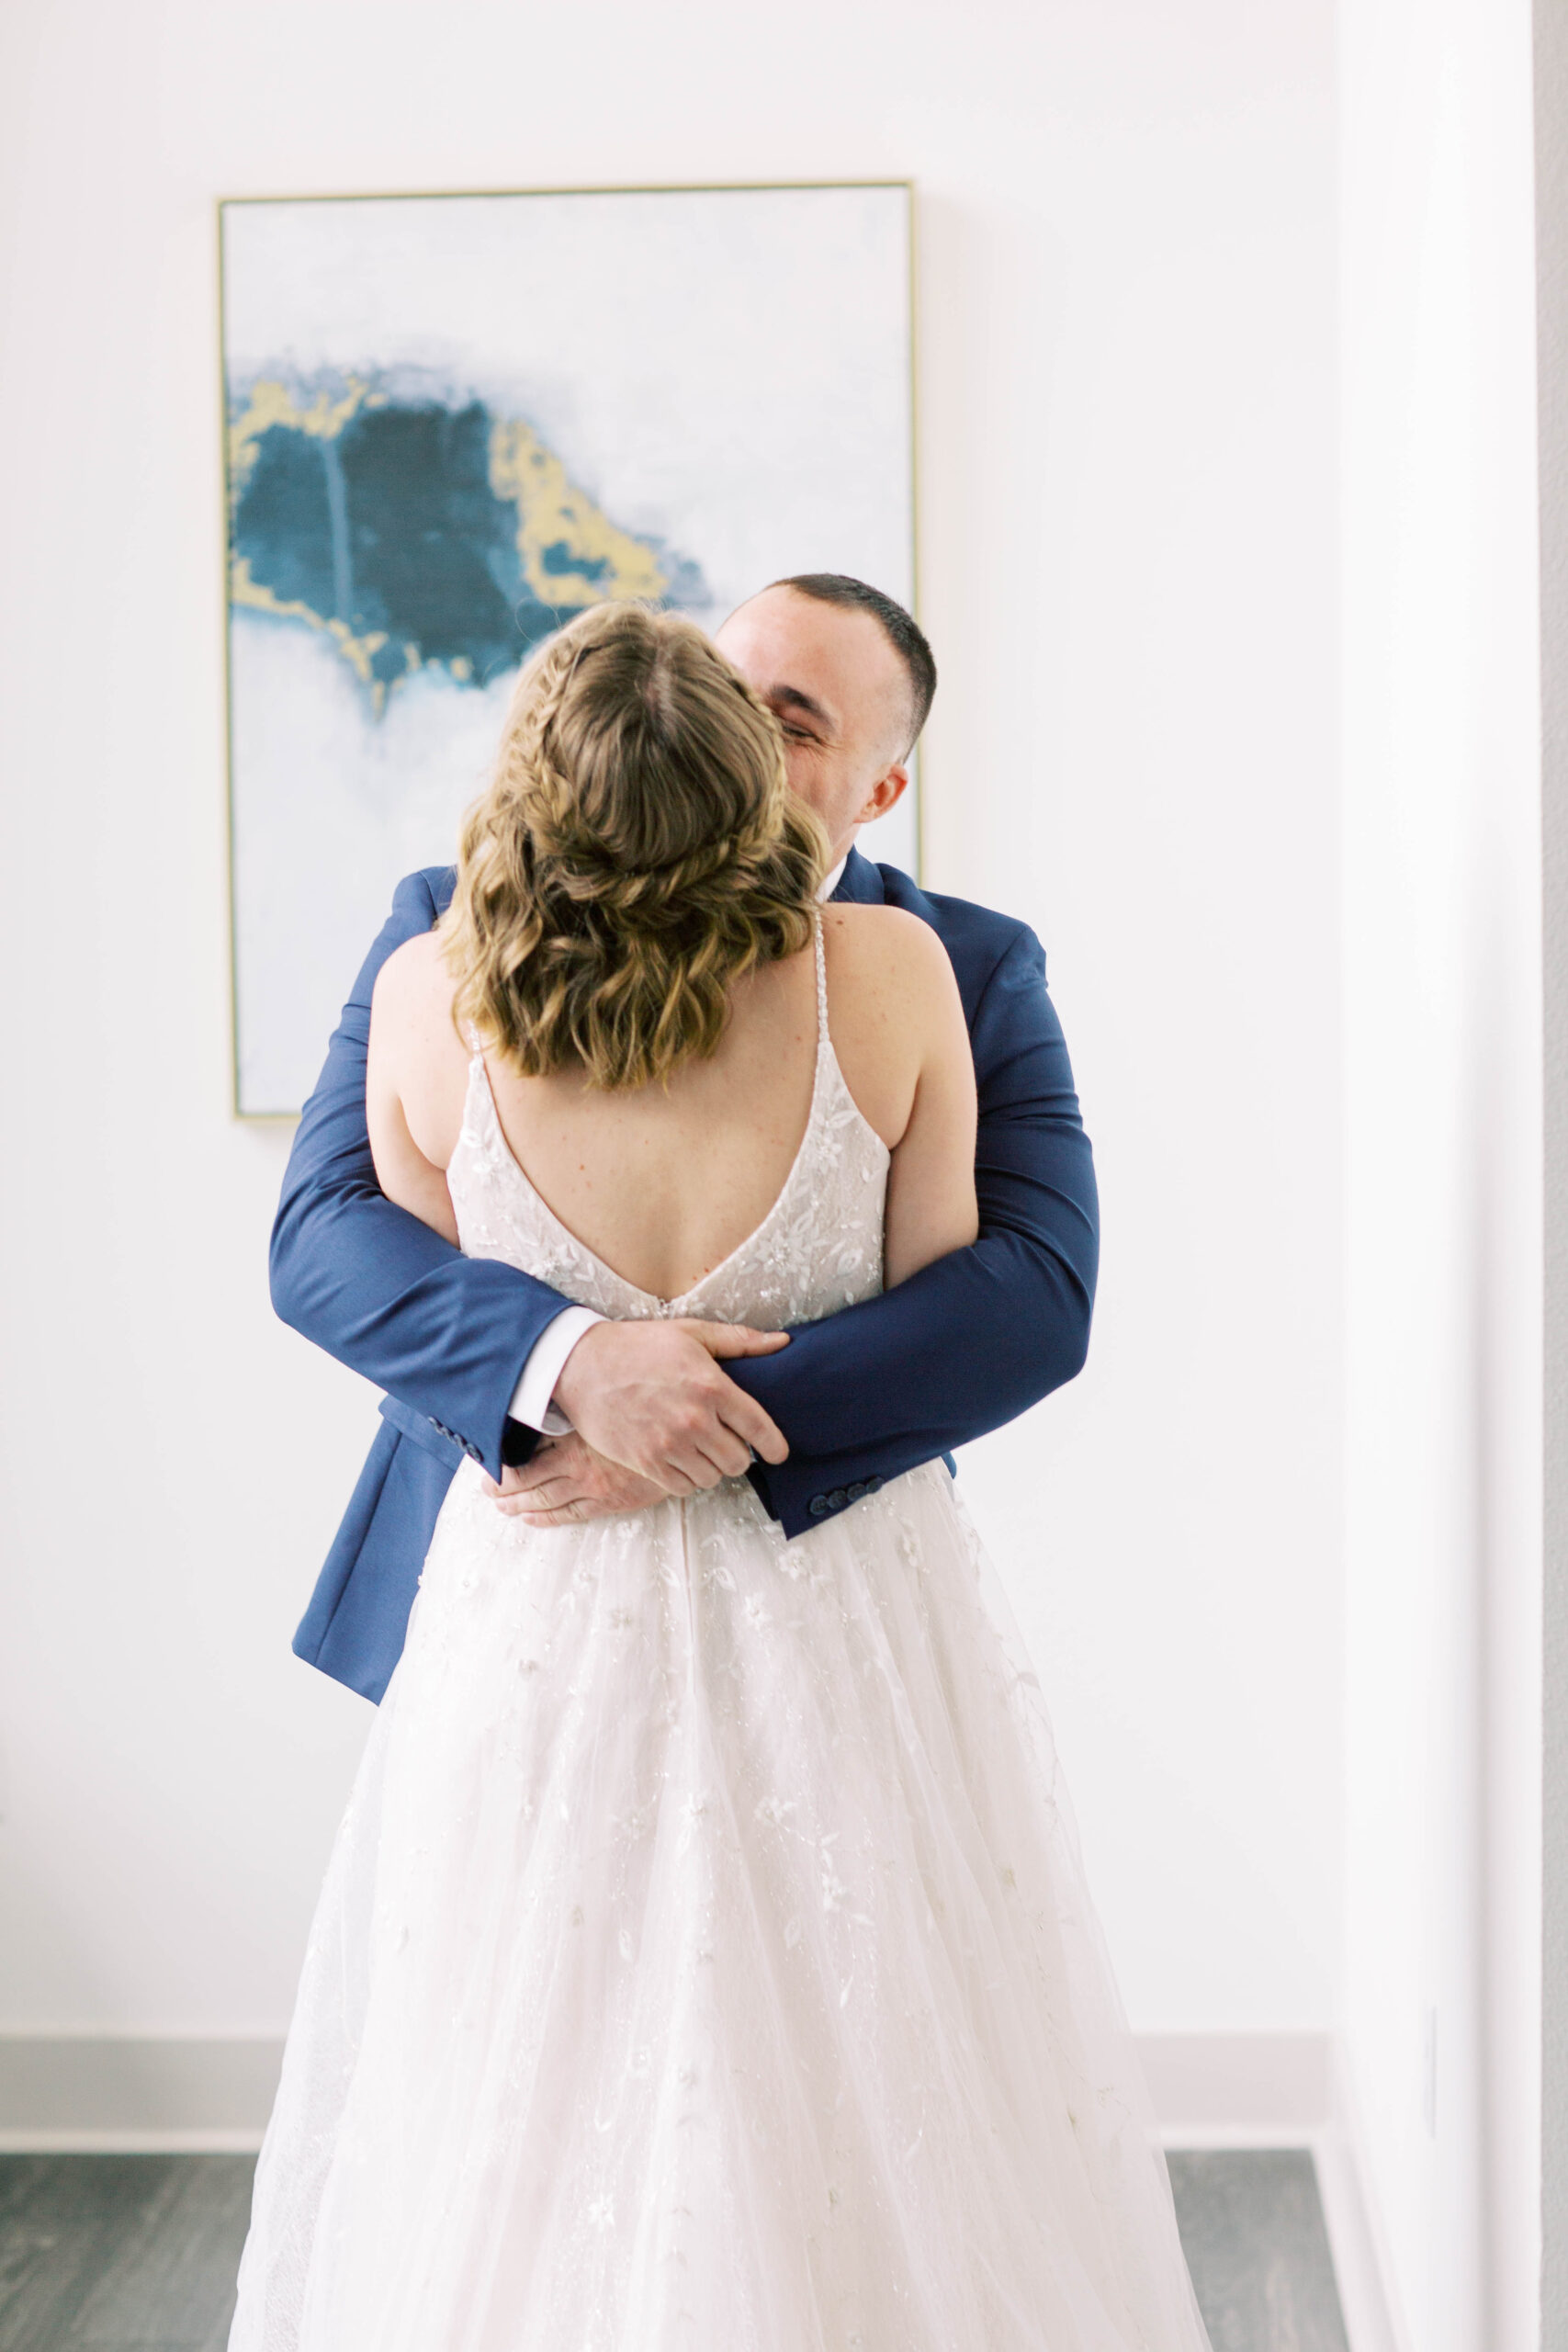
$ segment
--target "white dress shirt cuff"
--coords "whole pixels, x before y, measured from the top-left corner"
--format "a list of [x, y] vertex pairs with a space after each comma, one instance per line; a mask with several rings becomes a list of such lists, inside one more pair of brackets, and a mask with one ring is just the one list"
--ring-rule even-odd
[[533, 1347], [510, 1403], [509, 1416], [549, 1437], [569, 1432], [571, 1424], [550, 1399], [569, 1354], [587, 1329], [605, 1317], [581, 1306], [568, 1307], [552, 1320]]

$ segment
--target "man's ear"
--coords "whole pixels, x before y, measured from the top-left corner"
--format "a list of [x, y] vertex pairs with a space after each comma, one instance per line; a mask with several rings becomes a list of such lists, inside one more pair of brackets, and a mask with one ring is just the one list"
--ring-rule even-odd
[[856, 824], [865, 824], [885, 816], [897, 804], [908, 785], [908, 772], [907, 766], [900, 763], [890, 767], [877, 782], [857, 816]]

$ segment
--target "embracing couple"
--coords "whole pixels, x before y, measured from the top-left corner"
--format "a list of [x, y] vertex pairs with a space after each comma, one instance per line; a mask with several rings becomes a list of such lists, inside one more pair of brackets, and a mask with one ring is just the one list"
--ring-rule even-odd
[[591, 609], [535, 653], [517, 682], [491, 784], [466, 818], [457, 868], [404, 881], [301, 1120], [274, 1238], [274, 1296], [285, 1318], [386, 1389], [381, 1428], [295, 1646], [380, 1704], [320, 1898], [257, 2184], [231, 2346], [243, 2352], [1201, 2352], [1205, 2344], [1132, 2049], [1080, 1871], [1041, 1698], [943, 1458], [1075, 1374], [1087, 1343], [1097, 1252], [1093, 1169], [1033, 934], [862, 858], [855, 835], [896, 803], [936, 684], [931, 649], [893, 600], [840, 575], [804, 575], [752, 597], [710, 639], [683, 617], [622, 604]]

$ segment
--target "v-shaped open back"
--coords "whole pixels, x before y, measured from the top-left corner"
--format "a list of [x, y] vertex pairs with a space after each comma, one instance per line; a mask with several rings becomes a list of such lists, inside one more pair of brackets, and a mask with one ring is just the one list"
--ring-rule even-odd
[[805, 1132], [780, 1192], [760, 1225], [678, 1298], [661, 1299], [620, 1275], [572, 1232], [540, 1194], [505, 1140], [482, 1051], [476, 1048], [470, 1063], [462, 1129], [446, 1174], [463, 1251], [469, 1256], [497, 1258], [536, 1276], [574, 1301], [616, 1318], [693, 1316], [772, 1328], [815, 1319], [875, 1294], [882, 1287], [883, 1225], [889, 1152], [850, 1095], [829, 1035], [822, 922], [815, 922], [818, 1035], [813, 1088]]

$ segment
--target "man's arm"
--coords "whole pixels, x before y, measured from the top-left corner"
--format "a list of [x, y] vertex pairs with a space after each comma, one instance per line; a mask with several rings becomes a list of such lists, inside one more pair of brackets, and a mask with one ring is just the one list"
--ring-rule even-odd
[[1091, 1149], [1082, 1126], [1065, 1041], [1045, 986], [1043, 952], [1032, 932], [1020, 931], [984, 986], [970, 1029], [980, 1092], [976, 1162], [979, 1238], [880, 1296], [795, 1332], [787, 1351], [734, 1367], [736, 1380], [765, 1406], [790, 1442], [784, 1464], [754, 1464], [750, 1476], [766, 1506], [792, 1535], [844, 1508], [868, 1488], [1007, 1422], [1080, 1371], [1086, 1357], [1098, 1267], [1098, 1204]]

